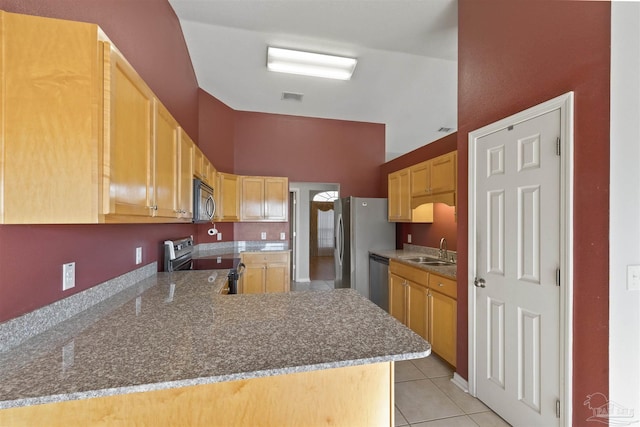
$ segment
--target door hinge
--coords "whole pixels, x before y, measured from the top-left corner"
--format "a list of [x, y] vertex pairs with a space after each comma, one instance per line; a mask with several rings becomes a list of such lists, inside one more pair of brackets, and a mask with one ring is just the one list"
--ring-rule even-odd
[[561, 140], [559, 136], [556, 141], [556, 155], [559, 156], [561, 155]]
[[556, 285], [559, 286], [560, 286], [561, 279], [561, 275], [559, 267], [557, 270], [556, 268]]
[[560, 401], [558, 398], [556, 401], [556, 418], [560, 418]]

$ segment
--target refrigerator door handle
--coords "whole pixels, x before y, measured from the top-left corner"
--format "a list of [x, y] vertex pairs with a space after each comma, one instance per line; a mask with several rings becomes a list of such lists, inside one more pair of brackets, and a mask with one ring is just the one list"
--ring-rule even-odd
[[342, 265], [343, 261], [344, 249], [344, 230], [343, 219], [342, 214], [339, 214], [338, 220], [337, 241], [337, 245], [338, 253], [339, 265]]

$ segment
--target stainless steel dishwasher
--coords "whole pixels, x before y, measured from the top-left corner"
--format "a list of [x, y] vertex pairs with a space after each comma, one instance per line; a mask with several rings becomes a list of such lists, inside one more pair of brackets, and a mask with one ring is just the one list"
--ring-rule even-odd
[[388, 287], [388, 280], [389, 258], [372, 253], [369, 253], [369, 292], [370, 300], [386, 311], [389, 312], [388, 305], [389, 300]]

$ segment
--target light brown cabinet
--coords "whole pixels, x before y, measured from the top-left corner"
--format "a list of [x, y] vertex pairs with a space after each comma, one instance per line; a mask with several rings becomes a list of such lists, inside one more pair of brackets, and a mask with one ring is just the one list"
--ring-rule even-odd
[[411, 222], [411, 217], [410, 182], [409, 170], [410, 169], [406, 168], [388, 175], [388, 216], [390, 222]]
[[433, 205], [424, 205], [416, 208], [412, 208], [411, 203], [411, 183], [410, 168], [407, 168], [388, 174], [388, 216], [389, 222], [396, 222], [429, 223], [433, 222]]
[[240, 177], [237, 175], [221, 172], [217, 172], [216, 179], [216, 185], [214, 188], [214, 194], [216, 202], [216, 209], [215, 216], [216, 220], [225, 222], [226, 221], [232, 222], [239, 221], [240, 217], [240, 208], [239, 185]]
[[432, 351], [441, 357], [454, 367], [456, 363], [457, 291], [456, 281], [433, 273], [392, 260], [390, 260], [389, 277], [389, 313], [432, 344]]
[[108, 187], [104, 189], [102, 183], [102, 165], [105, 160], [102, 151], [104, 118], [103, 41], [97, 26], [9, 13], [0, 11], [0, 32], [3, 38], [0, 46], [2, 91], [0, 89], [0, 152], [0, 193], [0, 222], [7, 224], [77, 223], [95, 223], [101, 219], [103, 195], [109, 197]]
[[177, 205], [177, 214], [182, 218], [193, 219], [193, 153], [195, 146], [184, 130], [180, 127], [179, 132], [179, 146], [177, 159], [178, 169], [178, 182]]
[[0, 55], [6, 59], [0, 72], [4, 88], [0, 95], [0, 120], [3, 124], [1, 139], [0, 187], [4, 197], [0, 200], [0, 223], [11, 224], [134, 222], [173, 222], [190, 221], [192, 208], [186, 186], [193, 176], [192, 161], [186, 159], [188, 148], [179, 143], [178, 125], [150, 89], [97, 25], [32, 16], [0, 12], [3, 38]]
[[239, 293], [260, 293], [287, 292], [290, 290], [289, 251], [276, 251], [274, 252], [245, 252], [241, 254], [242, 261], [245, 265], [245, 269], [240, 280], [238, 290]]
[[243, 176], [241, 179], [241, 203], [240, 201], [241, 212], [240, 217], [241, 221], [263, 221], [286, 222], [288, 217], [288, 179], [285, 177], [275, 177]]
[[455, 196], [457, 177], [457, 152], [454, 151], [443, 155], [417, 164], [410, 167], [411, 205], [414, 208], [422, 204], [440, 202], [455, 206]]
[[429, 340], [432, 346], [433, 351], [453, 366], [456, 366], [456, 347], [457, 325], [457, 286], [456, 281], [433, 274], [430, 274], [429, 281]]

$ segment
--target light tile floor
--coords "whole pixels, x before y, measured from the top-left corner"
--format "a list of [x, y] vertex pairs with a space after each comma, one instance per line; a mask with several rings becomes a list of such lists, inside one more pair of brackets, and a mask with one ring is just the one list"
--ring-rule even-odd
[[449, 366], [434, 354], [426, 358], [395, 362], [395, 426], [428, 427], [495, 427], [510, 426], [504, 420], [494, 413], [480, 401], [472, 397], [451, 382], [453, 373]]
[[[395, 362], [395, 426], [424, 427], [497, 427], [510, 426], [506, 422], [478, 400], [462, 390], [450, 381], [454, 373], [450, 367], [437, 356], [433, 354], [426, 358]], [[310, 282], [291, 282], [291, 291], [312, 291], [333, 289], [333, 281], [323, 280], [314, 280]]]

